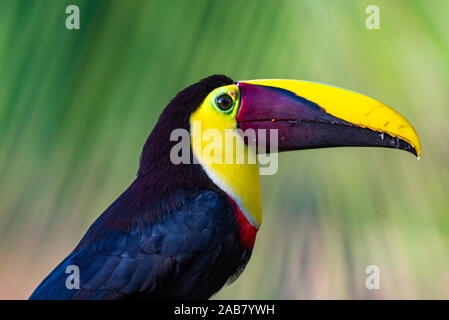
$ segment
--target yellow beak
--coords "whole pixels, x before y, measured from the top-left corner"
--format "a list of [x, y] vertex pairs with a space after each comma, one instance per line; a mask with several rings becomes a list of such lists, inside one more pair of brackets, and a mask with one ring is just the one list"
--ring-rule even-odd
[[[264, 80], [238, 81], [242, 95], [242, 107], [247, 110], [240, 110], [237, 120], [245, 125], [254, 121], [259, 122], [263, 119], [272, 117], [272, 121], [280, 120], [307, 121], [314, 122], [315, 118], [305, 119], [300, 117], [305, 114], [310, 116], [311, 113], [302, 106], [310, 103], [314, 107], [320, 109], [322, 113], [342, 120], [348, 124], [356, 127], [370, 129], [378, 133], [383, 141], [385, 134], [397, 139], [397, 146], [378, 145], [382, 146], [393, 147], [404, 149], [398, 144], [403, 140], [415, 150], [408, 150], [420, 157], [421, 153], [421, 144], [418, 136], [413, 126], [400, 114], [386, 105], [362, 94], [333, 86], [313, 82], [293, 80], [283, 80], [272, 79]], [[284, 111], [276, 109], [279, 102], [274, 102], [270, 105], [258, 106], [256, 100], [252, 98], [245, 99], [245, 89], [247, 97], [257, 90], [251, 85], [272, 89], [278, 89], [277, 101], [282, 101]], [[296, 96], [296, 102], [290, 97], [291, 101], [286, 102], [287, 96]], [[272, 95], [268, 93], [264, 99], [257, 100], [269, 100]], [[251, 118], [251, 114], [259, 114], [259, 118]], [[299, 116], [294, 116], [295, 111]], [[283, 112], [288, 108], [289, 112]]]

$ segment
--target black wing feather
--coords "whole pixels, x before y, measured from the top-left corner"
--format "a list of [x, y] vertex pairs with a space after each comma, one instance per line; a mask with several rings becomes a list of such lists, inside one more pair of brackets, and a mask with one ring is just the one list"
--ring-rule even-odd
[[[29, 299], [119, 299], [137, 297], [160, 298], [189, 296], [190, 292], [200, 281], [199, 277], [211, 277], [205, 270], [216, 262], [219, 257], [224, 254], [223, 245], [227, 243], [226, 254], [233, 254], [239, 240], [236, 235], [229, 204], [223, 196], [211, 191], [206, 191], [185, 203], [183, 207], [145, 227], [137, 227], [130, 232], [116, 231], [104, 232], [105, 236], [87, 245], [82, 242], [79, 250], [73, 252], [45, 279]], [[66, 289], [65, 282], [68, 276], [65, 272], [68, 265], [77, 265], [80, 271], [80, 289]], [[224, 272], [221, 287], [231, 274]], [[101, 228], [102, 221], [95, 223], [95, 233]], [[84, 239], [90, 239], [89, 230]]]

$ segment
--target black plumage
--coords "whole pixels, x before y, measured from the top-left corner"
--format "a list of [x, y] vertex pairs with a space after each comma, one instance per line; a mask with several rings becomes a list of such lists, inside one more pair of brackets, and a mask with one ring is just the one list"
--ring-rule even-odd
[[[199, 164], [173, 164], [169, 157], [174, 142], [170, 142], [170, 133], [177, 128], [189, 129], [189, 116], [214, 88], [234, 83], [226, 76], [211, 76], [189, 87], [178, 94], [165, 109], [144, 146], [136, 179], [131, 185], [93, 224], [73, 252], [50, 273], [34, 292], [29, 299], [125, 299], [129, 298], [166, 299], [203, 299], [211, 296], [244, 268], [251, 255], [252, 247], [242, 245], [239, 226], [236, 216], [238, 209], [228, 196], [211, 181]], [[65, 272], [68, 265], [77, 265], [80, 271], [80, 289], [67, 289], [65, 283], [68, 276]]]

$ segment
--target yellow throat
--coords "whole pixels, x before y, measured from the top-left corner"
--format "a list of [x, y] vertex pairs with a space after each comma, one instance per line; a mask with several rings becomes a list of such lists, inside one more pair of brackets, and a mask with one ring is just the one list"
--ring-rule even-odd
[[[190, 131], [192, 152], [211, 180], [235, 201], [249, 222], [256, 227], [260, 227], [262, 220], [262, 211], [260, 189], [260, 179], [256, 153], [252, 147], [248, 147], [236, 130], [237, 126], [236, 117], [238, 105], [234, 106], [233, 110], [226, 114], [216, 109], [213, 104], [216, 96], [222, 92], [229, 92], [238, 95], [238, 88], [234, 85], [219, 88], [210, 93], [201, 105], [190, 117]], [[237, 105], [239, 100], [235, 95]]]

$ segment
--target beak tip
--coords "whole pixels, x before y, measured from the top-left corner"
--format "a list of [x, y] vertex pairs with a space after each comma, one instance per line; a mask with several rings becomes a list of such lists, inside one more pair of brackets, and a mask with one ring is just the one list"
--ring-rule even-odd
[[411, 144], [411, 147], [414, 151], [415, 156], [419, 159], [421, 156], [422, 151], [421, 142], [418, 135], [415, 130], [415, 143]]
[[401, 138], [399, 138], [401, 142], [398, 147], [400, 149], [402, 149], [411, 153], [420, 160], [419, 159], [421, 156], [421, 146], [419, 142], [419, 140], [417, 140], [418, 142], [417, 144], [413, 144]]

